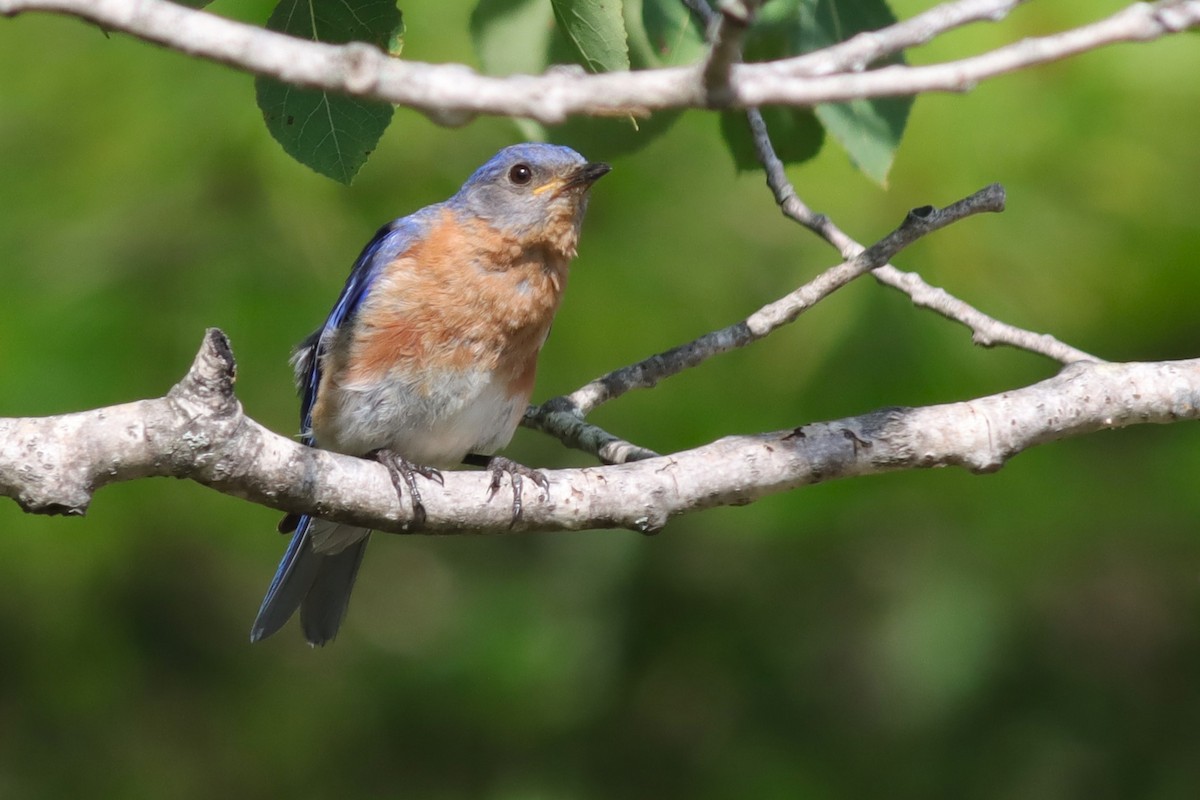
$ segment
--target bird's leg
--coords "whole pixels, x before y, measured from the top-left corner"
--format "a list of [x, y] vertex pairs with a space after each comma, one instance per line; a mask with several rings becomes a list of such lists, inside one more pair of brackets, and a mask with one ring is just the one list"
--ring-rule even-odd
[[377, 461], [387, 468], [398, 497], [402, 502], [405, 488], [408, 492], [413, 513], [412, 529], [419, 529], [425, 524], [426, 514], [415, 478], [416, 474], [435, 481], [440, 485], [445, 485], [440, 471], [435, 468], [414, 463], [392, 451], [383, 448], [369, 452], [366, 457]]
[[483, 467], [491, 472], [491, 479], [487, 500], [491, 500], [500, 488], [503, 475], [508, 473], [513, 492], [513, 512], [511, 525], [515, 524], [522, 516], [522, 503], [523, 477], [528, 478], [544, 490], [549, 490], [549, 481], [541, 471], [523, 465], [502, 456], [487, 456], [476, 454], [468, 454], [463, 460], [463, 464]]

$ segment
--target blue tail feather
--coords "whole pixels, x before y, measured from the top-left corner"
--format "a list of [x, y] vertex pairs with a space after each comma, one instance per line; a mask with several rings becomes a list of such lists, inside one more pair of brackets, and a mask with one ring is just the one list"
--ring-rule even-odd
[[346, 613], [349, 599], [368, 540], [366, 535], [336, 553], [328, 555], [316, 552], [312, 545], [312, 529], [316, 519], [304, 515], [300, 520], [261, 606], [251, 631], [250, 639], [254, 643], [275, 633], [300, 609], [302, 627], [309, 644], [322, 645], [334, 638]]

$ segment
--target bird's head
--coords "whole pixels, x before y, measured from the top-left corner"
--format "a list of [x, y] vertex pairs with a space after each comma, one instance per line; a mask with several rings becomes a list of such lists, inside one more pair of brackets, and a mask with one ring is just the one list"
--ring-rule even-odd
[[607, 164], [589, 162], [573, 149], [563, 146], [539, 143], [527, 143], [507, 147], [501, 150], [474, 173], [449, 203], [457, 209], [485, 221], [503, 235], [525, 246], [551, 246], [568, 256], [573, 256], [591, 185], [611, 169]]

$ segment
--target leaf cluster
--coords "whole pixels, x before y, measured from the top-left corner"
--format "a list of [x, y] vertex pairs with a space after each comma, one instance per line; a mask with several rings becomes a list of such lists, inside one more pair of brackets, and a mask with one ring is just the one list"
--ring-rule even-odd
[[[703, 23], [681, 0], [479, 0], [470, 18], [470, 35], [483, 70], [492, 75], [539, 74], [554, 65], [575, 64], [595, 73], [662, 68], [702, 62], [707, 52]], [[347, 184], [353, 180], [392, 121], [392, 107], [387, 103], [287, 85], [271, 78], [256, 78], [257, 100], [270, 133], [292, 157], [321, 174]], [[911, 108], [912, 98], [888, 98], [797, 108], [769, 108], [762, 111], [784, 163], [799, 163], [815, 157], [829, 134], [862, 172], [880, 184], [885, 180]], [[811, 52], [896, 21], [884, 0], [771, 0], [746, 33], [744, 56], [746, 61], [771, 61]], [[356, 41], [370, 43], [399, 59], [406, 30], [402, 14], [391, 0], [281, 0], [266, 23], [269, 29], [305, 39], [334, 44]], [[529, 120], [514, 120], [523, 139], [567, 143], [602, 159], [638, 150], [671, 128], [682, 112], [669, 111], [642, 118], [572, 120], [552, 128]], [[728, 111], [719, 114], [719, 132], [737, 170], [759, 169], [753, 139], [742, 112]]]

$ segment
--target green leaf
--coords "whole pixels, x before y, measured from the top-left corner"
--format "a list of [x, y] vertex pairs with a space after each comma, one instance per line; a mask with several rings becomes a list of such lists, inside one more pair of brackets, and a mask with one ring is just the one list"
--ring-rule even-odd
[[269, 29], [310, 40], [336, 44], [352, 41], [368, 42], [391, 53], [394, 39], [403, 33], [404, 25], [401, 13], [393, 0], [280, 0], [267, 23]]
[[201, 9], [210, 4], [214, 0], [173, 0], [179, 4], [196, 9]]
[[[858, 100], [847, 103], [818, 105], [816, 109], [817, 117], [865, 175], [884, 185], [904, 130], [914, 99], [901, 97]], [[801, 8], [798, 52], [807, 52], [842, 41], [863, 31], [878, 29], [895, 23], [896, 19], [884, 0], [817, 0]], [[902, 55], [883, 63], [903, 63]]]
[[817, 117], [831, 136], [842, 146], [859, 169], [877, 183], [884, 185], [905, 127], [912, 104], [912, 98], [880, 98], [869, 100], [857, 100], [847, 103], [817, 105], [815, 111]]
[[[679, 116], [680, 111], [656, 112], [651, 117], [619, 117], [599, 118], [573, 117], [561, 124], [547, 127], [547, 135], [551, 140], [572, 146], [592, 160], [607, 160], [638, 150], [671, 127]], [[550, 63], [560, 63], [571, 60], [575, 51], [574, 45], [559, 28], [551, 40], [548, 58]]]
[[316, 172], [348, 185], [374, 149], [391, 120], [393, 109], [389, 104], [359, 99], [317, 90], [301, 89], [260, 77], [256, 82], [257, 101], [269, 131], [289, 155]]
[[[681, 0], [643, 0], [641, 21], [649, 43], [654, 66], [672, 66], [696, 62], [705, 55], [707, 48], [703, 27]], [[630, 39], [634, 38], [631, 30]]]
[[[824, 129], [811, 110], [780, 107], [765, 107], [759, 110], [770, 133], [773, 146], [777, 156], [786, 164], [803, 162], [812, 158], [820, 151], [824, 137]], [[751, 171], [761, 168], [746, 115], [744, 111], [727, 111], [720, 115], [720, 130], [739, 171]]]
[[[470, 30], [475, 49], [485, 72], [496, 75], [541, 73], [551, 63], [573, 62], [580, 58], [579, 50], [562, 29], [554, 24], [554, 11], [545, 0], [480, 0], [471, 16]], [[513, 120], [524, 139], [534, 141], [551, 140], [574, 147], [594, 160], [609, 159], [641, 148], [668, 129], [680, 116], [679, 112], [659, 112], [648, 118], [607, 118], [593, 119], [575, 118], [557, 126], [545, 126], [530, 120]], [[627, 18], [636, 13], [640, 19], [641, 0], [625, 0], [624, 12]], [[642, 67], [640, 51], [634, 47], [630, 59]], [[631, 34], [639, 28], [631, 26]]]
[[594, 73], [628, 70], [630, 66], [629, 51], [621, 0], [551, 0], [555, 16], [584, 63]]
[[[808, 8], [817, 0], [776, 0], [765, 4], [746, 40], [744, 55], [746, 61], [770, 61], [799, 53], [799, 38]], [[759, 109], [769, 130], [776, 155], [786, 164], [802, 163], [816, 156], [824, 142], [824, 131], [812, 109], [771, 106]], [[740, 111], [722, 112], [720, 119], [721, 134], [739, 172], [761, 169], [745, 113]]]
[[796, 5], [792, 19], [800, 25], [794, 29], [796, 52], [807, 52], [841, 42], [861, 32], [881, 28], [896, 23], [896, 18], [884, 0], [803, 0]]
[[[811, 137], [810, 125], [818, 121], [845, 150], [862, 172], [879, 183], [884, 183], [903, 133], [912, 104], [912, 98], [884, 98], [840, 104], [822, 104], [812, 110], [763, 109], [779, 156], [786, 163], [798, 163], [814, 156], [820, 141]], [[747, 61], [774, 60], [813, 51], [840, 42], [863, 31], [877, 29], [895, 23], [895, 18], [884, 0], [775, 0], [766, 4], [748, 36], [745, 51]], [[739, 169], [745, 169], [747, 148], [738, 129], [723, 119], [722, 129]], [[886, 63], [901, 63], [903, 58], [898, 57]]]
[[812, 8], [818, 0], [774, 0], [764, 5], [747, 35], [744, 46], [744, 60], [749, 62], [774, 60], [799, 54], [809, 44], [802, 39], [804, 32], [811, 27]]
[[[375, 148], [391, 120], [394, 108], [389, 104], [317, 90], [299, 88], [260, 76], [256, 81], [256, 97], [269, 131], [289, 155], [317, 172], [348, 185]], [[371, 43], [394, 55], [402, 49], [403, 19], [393, 0], [281, 0], [268, 21], [268, 29], [313, 41], [332, 43], [359, 41]]]

